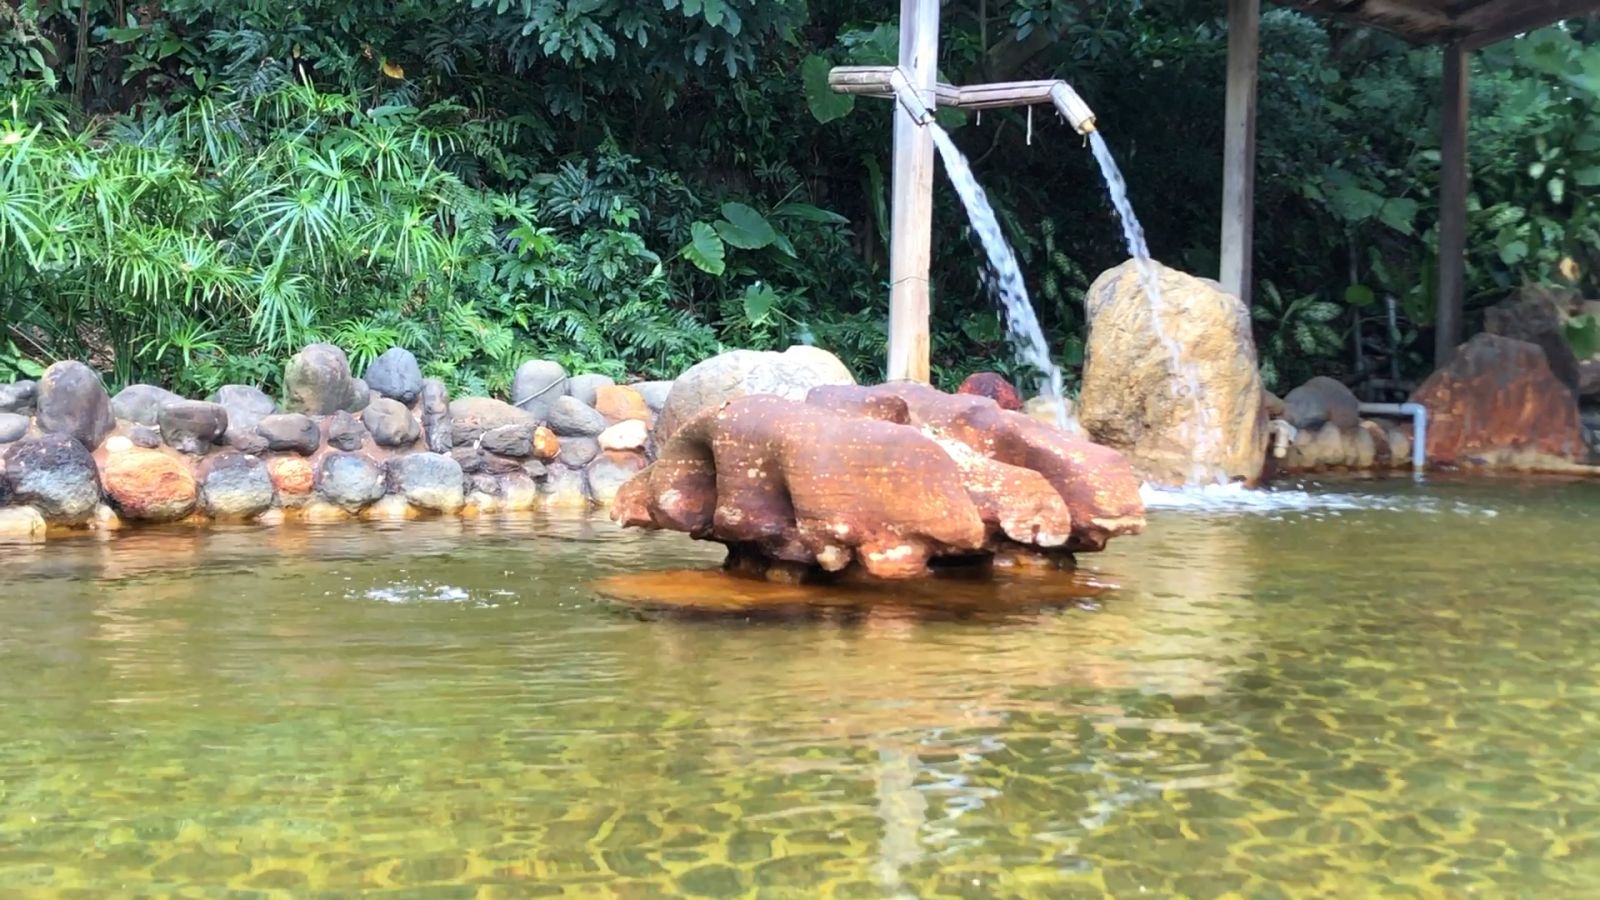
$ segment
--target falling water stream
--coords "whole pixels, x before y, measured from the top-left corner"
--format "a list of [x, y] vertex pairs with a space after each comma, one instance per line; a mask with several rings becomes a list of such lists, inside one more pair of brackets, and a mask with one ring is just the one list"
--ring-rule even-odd
[[[1040, 373], [1040, 394], [1054, 406], [1059, 426], [1078, 432], [1077, 422], [1068, 416], [1064, 395], [1064, 376], [1049, 351], [1049, 346], [1029, 298], [1019, 264], [1002, 231], [996, 215], [965, 158], [941, 127], [931, 121], [927, 126], [988, 257], [990, 266], [986, 276], [1003, 306], [1008, 335], [1020, 359]], [[1210, 459], [1210, 442], [1215, 438], [1208, 409], [1201, 401], [1201, 387], [1195, 366], [1185, 362], [1179, 344], [1165, 326], [1159, 273], [1149, 251], [1142, 227], [1129, 201], [1126, 182], [1102, 136], [1096, 131], [1088, 137], [1118, 215], [1131, 256], [1139, 270], [1149, 305], [1151, 326], [1158, 341], [1165, 351], [1173, 394], [1193, 406], [1193, 414], [1185, 424], [1196, 461], [1188, 479], [1193, 484], [1205, 484], [1217, 480], [1201, 460]]]
[[968, 213], [972, 227], [985, 248], [990, 264], [988, 277], [1003, 306], [1008, 335], [1020, 359], [1039, 372], [1039, 394], [1053, 405], [1058, 425], [1065, 430], [1077, 431], [1077, 424], [1069, 418], [1064, 397], [1064, 379], [1062, 371], [1051, 355], [1048, 344], [1028, 295], [1019, 264], [1003, 233], [994, 210], [972, 172], [967, 160], [939, 125], [930, 121], [927, 126], [941, 155], [948, 173]]

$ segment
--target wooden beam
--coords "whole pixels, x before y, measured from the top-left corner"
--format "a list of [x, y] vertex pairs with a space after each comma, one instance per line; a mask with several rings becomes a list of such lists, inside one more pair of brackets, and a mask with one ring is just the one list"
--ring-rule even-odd
[[1237, 296], [1247, 304], [1251, 303], [1256, 139], [1256, 111], [1259, 46], [1260, 0], [1229, 0], [1229, 18], [1220, 282], [1224, 290]]
[[[891, 233], [891, 298], [887, 376], [890, 381], [907, 380], [930, 382], [930, 278], [932, 214], [932, 187], [935, 165], [935, 148], [929, 130], [917, 124], [902, 104], [896, 102], [894, 125], [893, 202]], [[939, 0], [901, 0], [899, 64], [930, 110], [935, 107], [939, 18]]]
[[1503, 0], [1497, 3], [1489, 3], [1462, 14], [1458, 20], [1461, 27], [1470, 33], [1463, 40], [1465, 50], [1474, 51], [1520, 34], [1533, 31], [1566, 19], [1592, 14], [1600, 10], [1600, 3], [1595, 0]]
[[1445, 46], [1441, 122], [1441, 152], [1438, 287], [1435, 320], [1435, 367], [1446, 365], [1462, 341], [1465, 285], [1465, 252], [1468, 176], [1467, 170], [1468, 128], [1470, 118], [1469, 87], [1470, 54], [1460, 42]]

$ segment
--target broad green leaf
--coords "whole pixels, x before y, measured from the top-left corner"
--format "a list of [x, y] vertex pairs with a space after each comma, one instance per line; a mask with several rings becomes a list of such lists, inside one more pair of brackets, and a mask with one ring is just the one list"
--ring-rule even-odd
[[746, 291], [743, 298], [743, 306], [746, 318], [750, 324], [756, 325], [762, 324], [767, 321], [768, 317], [778, 301], [778, 296], [768, 287], [760, 282], [749, 287]]
[[1576, 170], [1572, 174], [1573, 180], [1577, 185], [1587, 187], [1600, 186], [1600, 166], [1591, 166]]
[[1379, 212], [1379, 218], [1387, 226], [1403, 234], [1411, 234], [1413, 230], [1413, 223], [1417, 210], [1418, 202], [1405, 198], [1394, 198], [1385, 201]]
[[777, 241], [778, 235], [768, 220], [754, 209], [742, 203], [732, 202], [722, 205], [724, 219], [716, 223], [716, 229], [724, 241], [739, 249], [756, 250], [770, 246]]
[[1507, 265], [1515, 265], [1525, 260], [1529, 253], [1529, 248], [1526, 242], [1520, 239], [1514, 239], [1499, 248], [1500, 259]]
[[820, 123], [828, 123], [849, 114], [854, 108], [855, 98], [851, 95], [839, 94], [832, 91], [828, 83], [828, 76], [833, 64], [826, 58], [818, 55], [810, 55], [803, 61], [801, 69], [802, 79], [808, 107], [814, 118]]
[[1553, 203], [1559, 204], [1563, 202], [1565, 194], [1565, 180], [1560, 177], [1552, 177], [1547, 183], [1547, 188], [1550, 198]]
[[1344, 297], [1347, 304], [1360, 307], [1369, 305], [1376, 301], [1375, 294], [1371, 288], [1362, 284], [1353, 284], [1346, 288]]
[[696, 222], [691, 226], [692, 240], [682, 251], [684, 256], [697, 267], [711, 275], [718, 276], [722, 275], [726, 268], [724, 243], [712, 226], [704, 222]]
[[1565, 324], [1566, 337], [1574, 352], [1581, 359], [1588, 359], [1600, 354], [1600, 318], [1593, 315], [1587, 315], [1571, 320]]
[[813, 205], [800, 203], [785, 203], [772, 212], [774, 217], [787, 218], [795, 218], [818, 223], [844, 225], [849, 225], [849, 219], [842, 215]]

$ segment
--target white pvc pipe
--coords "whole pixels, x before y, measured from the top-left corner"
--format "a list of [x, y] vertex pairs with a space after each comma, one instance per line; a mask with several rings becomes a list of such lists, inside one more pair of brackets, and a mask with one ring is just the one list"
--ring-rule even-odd
[[1412, 461], [1414, 469], [1419, 472], [1426, 470], [1426, 450], [1428, 417], [1427, 408], [1420, 404], [1408, 402], [1397, 404], [1363, 403], [1358, 406], [1361, 414], [1399, 416], [1409, 416], [1413, 419], [1412, 453]]

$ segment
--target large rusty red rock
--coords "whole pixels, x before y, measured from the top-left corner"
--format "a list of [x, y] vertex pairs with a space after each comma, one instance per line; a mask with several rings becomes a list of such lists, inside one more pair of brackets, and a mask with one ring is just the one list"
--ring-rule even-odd
[[1430, 418], [1427, 437], [1427, 452], [1430, 462], [1445, 464], [1484, 462], [1537, 467], [1541, 461], [1573, 461], [1584, 452], [1578, 407], [1568, 386], [1555, 377], [1539, 345], [1482, 332], [1462, 346], [1448, 364], [1434, 373], [1415, 393], [1412, 399], [1428, 408]]
[[135, 448], [109, 455], [101, 471], [101, 479], [106, 493], [121, 515], [129, 519], [160, 522], [173, 521], [189, 515], [195, 507], [198, 495], [197, 482], [188, 465], [174, 456], [161, 451]]
[[816, 389], [804, 404], [761, 394], [740, 398], [695, 416], [662, 446], [658, 462], [622, 487], [612, 513], [623, 525], [672, 529], [728, 544], [737, 552], [837, 571], [854, 561], [881, 578], [923, 574], [930, 558], [988, 553], [1009, 542], [1044, 548], [1099, 549], [1110, 536], [1138, 531], [1143, 524], [1137, 481], [1124, 460], [1112, 451], [1072, 441], [1027, 417], [1004, 411], [988, 398], [951, 396], [922, 386], [895, 385], [876, 388], [834, 387]]

